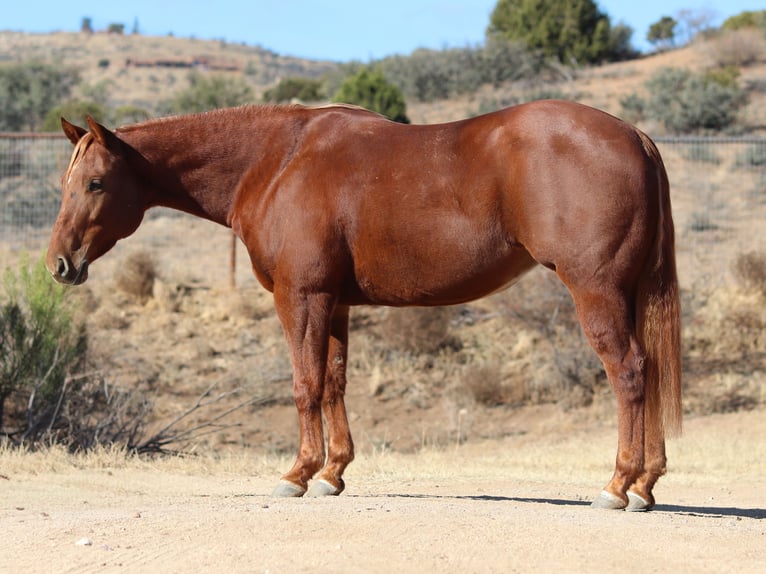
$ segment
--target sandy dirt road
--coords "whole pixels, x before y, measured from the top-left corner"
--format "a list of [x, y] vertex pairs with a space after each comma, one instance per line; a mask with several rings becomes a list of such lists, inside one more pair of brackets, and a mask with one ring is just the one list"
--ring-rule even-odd
[[544, 433], [408, 456], [383, 453], [360, 457], [347, 472], [348, 490], [338, 498], [283, 500], [267, 496], [286, 461], [246, 459], [240, 455], [209, 460], [125, 461], [117, 456], [85, 457], [0, 452], [0, 572], [466, 572], [766, 572], [766, 412], [758, 411], [688, 420], [685, 436], [670, 443], [671, 471], [657, 487], [658, 507], [648, 514], [590, 510], [587, 503], [609, 476], [615, 430], [604, 425], [559, 435]]

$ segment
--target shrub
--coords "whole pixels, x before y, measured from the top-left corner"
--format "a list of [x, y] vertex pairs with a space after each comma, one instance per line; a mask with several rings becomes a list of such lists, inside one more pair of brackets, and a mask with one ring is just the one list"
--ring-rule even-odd
[[634, 92], [620, 99], [621, 111], [622, 118], [631, 123], [638, 123], [644, 119], [646, 111], [646, 101]]
[[282, 103], [296, 100], [304, 102], [315, 102], [323, 99], [322, 82], [314, 79], [298, 77], [289, 77], [283, 79], [273, 88], [265, 91], [263, 97], [264, 102]]
[[724, 83], [715, 75], [699, 75], [680, 68], [663, 68], [654, 74], [645, 85], [650, 93], [647, 103], [647, 115], [661, 122], [668, 131], [675, 133], [689, 133], [724, 130], [734, 124], [739, 108], [746, 103], [746, 93], [727, 79]]
[[762, 31], [754, 28], [746, 28], [725, 32], [718, 35], [706, 45], [706, 52], [710, 59], [719, 66], [745, 67], [763, 60], [766, 56], [766, 40]]
[[766, 253], [753, 251], [744, 254], [740, 254], [734, 262], [733, 267], [734, 274], [745, 287], [758, 292], [766, 298]]
[[78, 71], [59, 66], [37, 63], [27, 63], [0, 67], [0, 131], [33, 131], [38, 129], [49, 110], [59, 102], [68, 99], [73, 88], [79, 81]]
[[94, 102], [89, 102], [77, 100], [72, 100], [63, 104], [53, 107], [47, 114], [44, 121], [41, 126], [40, 131], [45, 132], [61, 132], [61, 118], [64, 117], [68, 120], [78, 125], [86, 125], [86, 116], [89, 115], [98, 121], [102, 123], [106, 121], [106, 112], [104, 107]]
[[116, 277], [116, 285], [122, 291], [140, 302], [144, 302], [152, 297], [154, 285], [157, 274], [155, 262], [152, 256], [148, 252], [141, 251], [135, 253], [128, 257], [125, 263], [121, 268]]
[[757, 28], [766, 29], [766, 10], [759, 11], [745, 11], [726, 19], [721, 26], [722, 29], [731, 31], [752, 28]]
[[197, 72], [193, 72], [188, 75], [189, 88], [178, 93], [172, 100], [164, 102], [160, 105], [161, 113], [180, 114], [202, 112], [222, 108], [237, 106], [253, 102], [254, 98], [252, 90], [241, 78], [230, 78], [220, 75], [205, 76]]
[[406, 113], [406, 104], [400, 90], [386, 79], [381, 71], [364, 68], [355, 74], [346, 78], [333, 98], [333, 102], [340, 102], [358, 105], [386, 116], [395, 121], [403, 123], [410, 123]]
[[392, 347], [414, 354], [433, 354], [447, 347], [454, 346], [458, 343], [449, 334], [450, 323], [456, 312], [454, 307], [411, 307], [413, 308], [390, 309], [385, 320], [381, 326], [381, 334], [384, 340]]
[[[74, 310], [66, 295], [65, 289], [52, 281], [42, 259], [32, 266], [25, 257], [18, 272], [7, 269], [3, 278], [3, 295], [0, 301], [0, 426], [5, 426], [7, 434], [13, 434], [8, 429], [7, 421], [13, 421], [18, 428], [16, 432], [25, 434], [37, 425], [48, 420], [53, 406], [57, 403], [69, 375], [84, 360], [87, 344], [84, 326], [74, 320]], [[6, 412], [7, 401], [15, 398], [24, 398], [14, 403], [20, 408]]]

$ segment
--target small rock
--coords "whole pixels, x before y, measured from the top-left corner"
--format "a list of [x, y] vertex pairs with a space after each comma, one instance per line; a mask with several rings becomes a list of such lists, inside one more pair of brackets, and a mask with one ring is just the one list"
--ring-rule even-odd
[[79, 539], [75, 542], [75, 545], [80, 546], [90, 546], [92, 545], [92, 541], [88, 538], [84, 537]]

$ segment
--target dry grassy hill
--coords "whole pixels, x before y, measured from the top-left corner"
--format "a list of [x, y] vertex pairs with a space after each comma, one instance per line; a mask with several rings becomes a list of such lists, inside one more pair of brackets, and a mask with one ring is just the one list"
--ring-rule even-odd
[[130, 104], [152, 108], [158, 101], [172, 97], [173, 93], [188, 86], [187, 76], [192, 69], [243, 77], [253, 88], [257, 96], [284, 76], [318, 77], [338, 66], [331, 62], [321, 62], [282, 56], [261, 48], [247, 45], [168, 36], [160, 37], [98, 33], [91, 34], [71, 33], [33, 34], [13, 32], [0, 32], [0, 63], [35, 61], [60, 64], [78, 70], [84, 83], [91, 86], [106, 82], [111, 105], [116, 106]]
[[[159, 100], [167, 99], [188, 86], [187, 75], [192, 69], [241, 77], [251, 86], [258, 97], [285, 76], [303, 76], [317, 78], [338, 68], [337, 63], [317, 61], [282, 56], [256, 46], [185, 38], [134, 35], [62, 33], [36, 34], [0, 31], [0, 62], [43, 61], [77, 69], [87, 86], [106, 85], [111, 105], [133, 104], [151, 109]], [[578, 100], [618, 115], [621, 111], [620, 99], [633, 92], [642, 93], [645, 81], [660, 67], [680, 67], [700, 72], [730, 62], [747, 61], [748, 65], [741, 68], [741, 82], [752, 89], [750, 102], [742, 113], [743, 122], [758, 131], [766, 125], [766, 98], [762, 92], [766, 81], [766, 39], [751, 36], [744, 39], [721, 38], [698, 42], [684, 48], [649, 56], [636, 60], [569, 72], [569, 79], [560, 81], [551, 87]], [[486, 87], [477, 93], [450, 100], [427, 103], [408, 101], [408, 114], [415, 123], [429, 123], [457, 119], [477, 113], [483, 100], [497, 100], [520, 88], [511, 85], [498, 88]], [[659, 126], [643, 126], [651, 133], [657, 133]]]

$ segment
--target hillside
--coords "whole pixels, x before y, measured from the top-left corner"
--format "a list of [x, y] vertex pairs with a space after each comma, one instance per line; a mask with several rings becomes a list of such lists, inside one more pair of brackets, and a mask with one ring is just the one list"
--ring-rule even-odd
[[[256, 46], [185, 38], [132, 35], [62, 33], [36, 34], [2, 31], [0, 35], [0, 63], [41, 61], [79, 70], [85, 86], [106, 86], [109, 104], [115, 106], [130, 104], [149, 109], [188, 86], [188, 73], [193, 70], [241, 77], [252, 87], [257, 98], [284, 77], [301, 76], [316, 78], [338, 70], [338, 64], [282, 56]], [[647, 79], [661, 67], [677, 67], [699, 72], [709, 69], [721, 61], [723, 52], [729, 53], [733, 48], [713, 40], [631, 61], [566, 72], [568, 78], [546, 85], [546, 89], [620, 115], [620, 99], [633, 92], [642, 93]], [[426, 103], [408, 100], [408, 115], [415, 123], [430, 123], [457, 119], [475, 114], [489, 106], [502, 104], [512, 94], [522, 91], [524, 86], [505, 85], [497, 87], [486, 86], [477, 92], [449, 100]], [[753, 130], [761, 130], [766, 124], [766, 99], [763, 88], [766, 83], [766, 50], [759, 40], [748, 48], [758, 54], [748, 66], [741, 69], [740, 83], [750, 89], [750, 101], [741, 114], [742, 120]], [[650, 133], [656, 133], [659, 126], [642, 126]]]
[[34, 61], [57, 64], [79, 70], [84, 84], [92, 86], [106, 82], [111, 106], [131, 104], [151, 109], [158, 101], [172, 97], [174, 92], [187, 86], [187, 76], [191, 70], [207, 71], [241, 76], [253, 87], [257, 95], [283, 77], [295, 75], [317, 77], [337, 67], [334, 63], [312, 61], [278, 55], [262, 48], [219, 41], [207, 41], [169, 36], [159, 37], [98, 33], [90, 34], [70, 33], [32, 34], [13, 32], [0, 32], [0, 63]]

